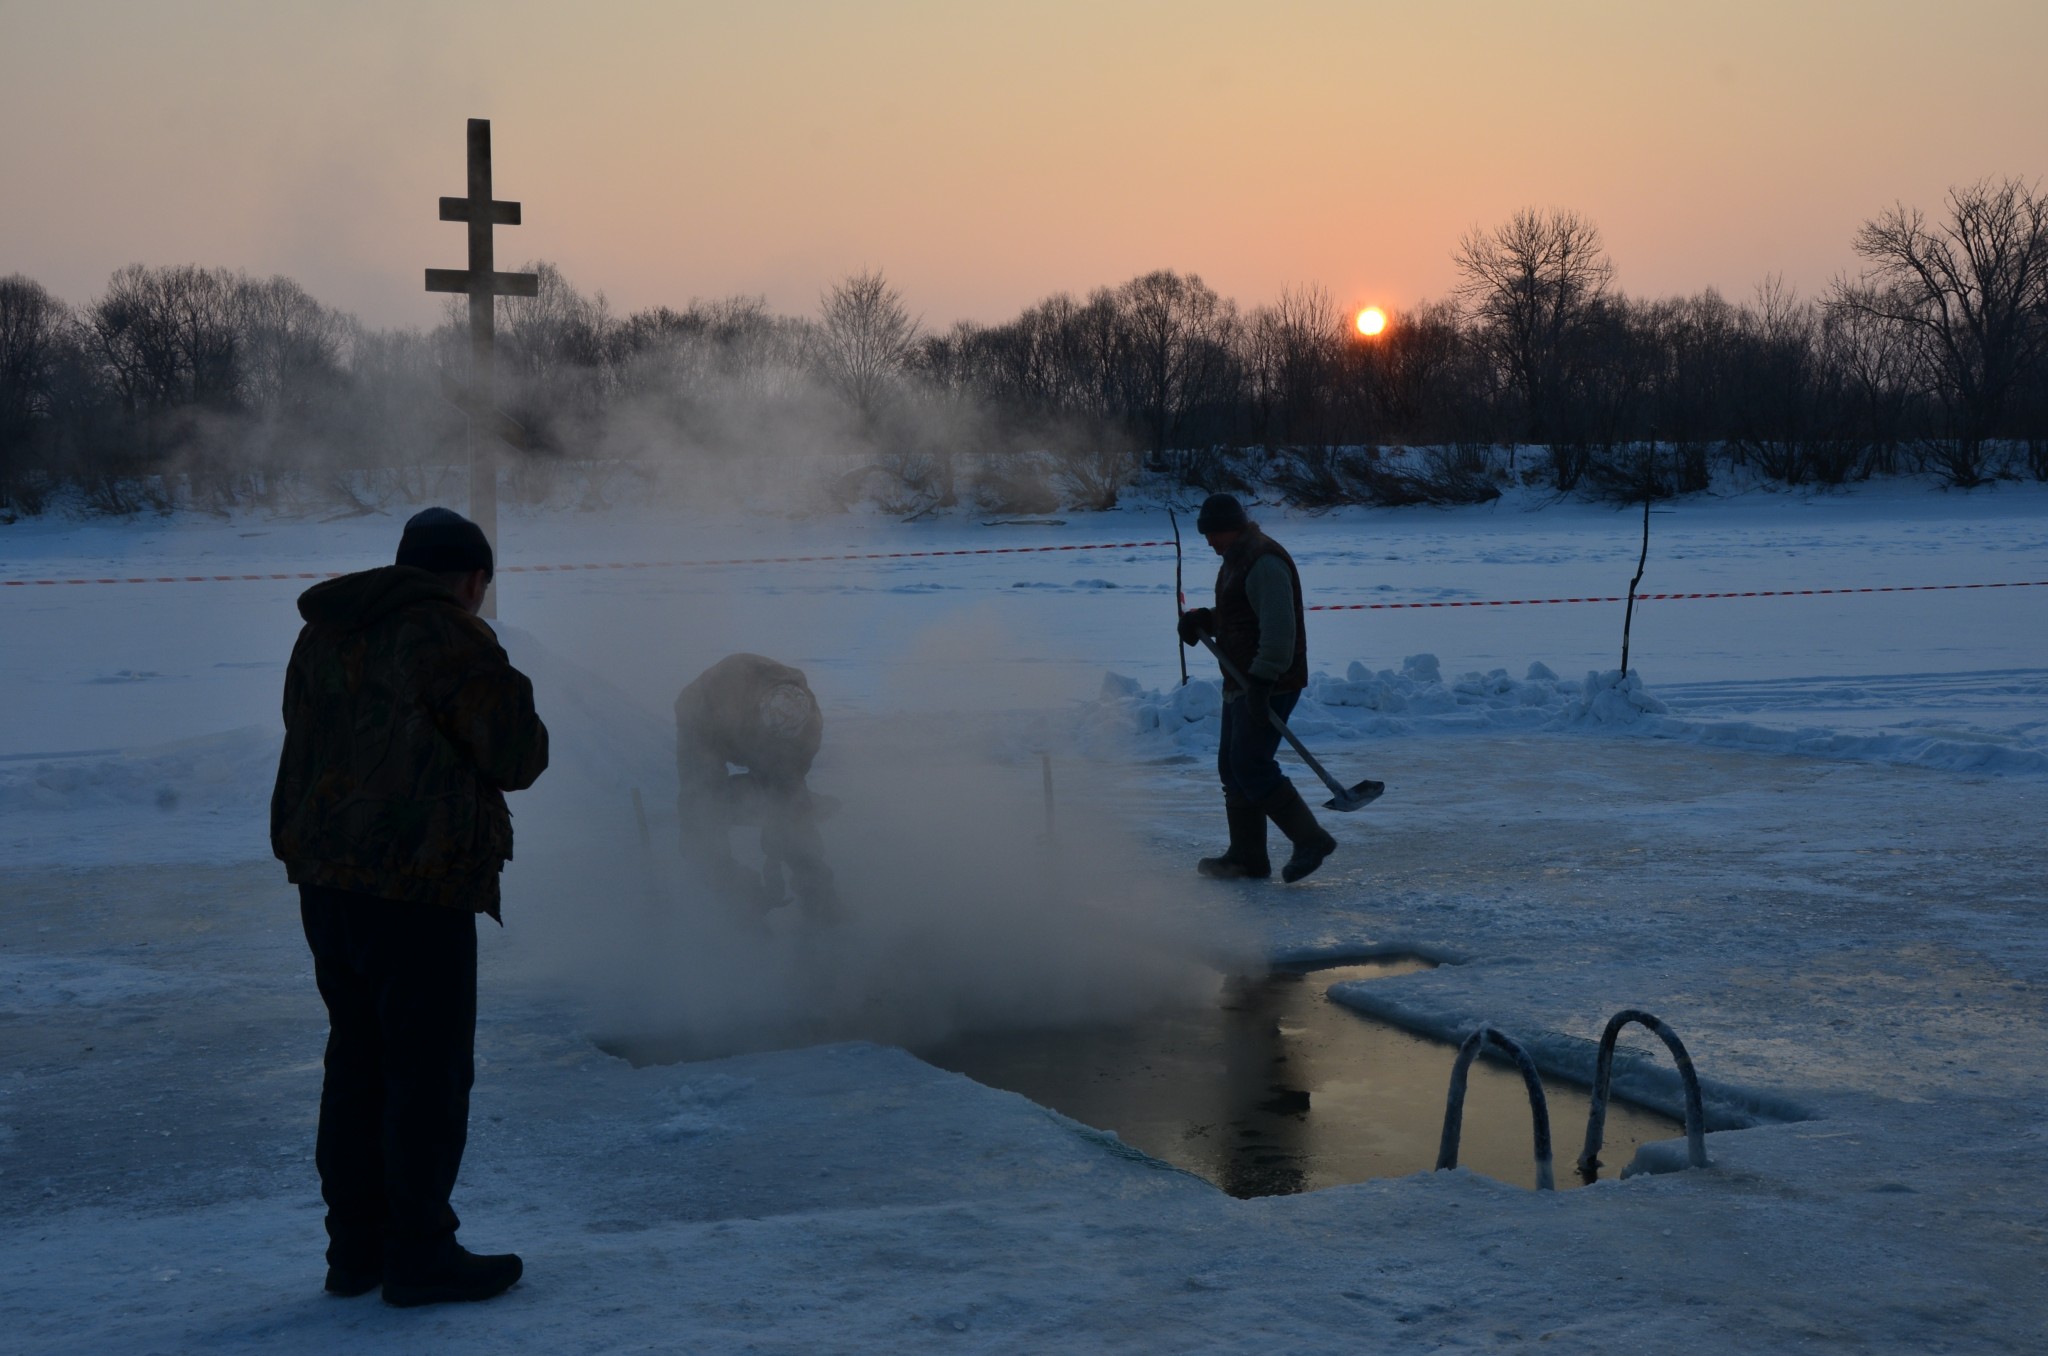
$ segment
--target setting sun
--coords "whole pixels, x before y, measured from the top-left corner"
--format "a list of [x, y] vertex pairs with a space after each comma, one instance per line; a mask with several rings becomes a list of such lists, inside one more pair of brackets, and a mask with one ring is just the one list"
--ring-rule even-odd
[[1379, 307], [1368, 307], [1357, 313], [1356, 326], [1361, 335], [1376, 336], [1384, 330], [1387, 320], [1385, 313]]

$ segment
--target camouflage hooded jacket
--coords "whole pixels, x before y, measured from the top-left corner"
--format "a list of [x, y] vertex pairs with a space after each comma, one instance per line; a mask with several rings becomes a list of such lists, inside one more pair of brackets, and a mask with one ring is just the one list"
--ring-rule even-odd
[[531, 786], [548, 764], [548, 732], [535, 713], [530, 680], [514, 668], [487, 625], [470, 614], [438, 575], [395, 564], [317, 584], [298, 600], [304, 625], [287, 668], [283, 704], [286, 733], [271, 809], [272, 844], [292, 883], [328, 886], [390, 898], [498, 913], [499, 871], [512, 854], [511, 824], [503, 793]]

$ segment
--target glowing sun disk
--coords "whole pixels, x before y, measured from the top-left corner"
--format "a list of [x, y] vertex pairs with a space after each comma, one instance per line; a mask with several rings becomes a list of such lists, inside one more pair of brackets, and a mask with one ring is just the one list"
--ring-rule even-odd
[[1384, 311], [1377, 307], [1367, 307], [1359, 312], [1356, 319], [1357, 330], [1363, 335], [1376, 336], [1384, 330], [1387, 320]]

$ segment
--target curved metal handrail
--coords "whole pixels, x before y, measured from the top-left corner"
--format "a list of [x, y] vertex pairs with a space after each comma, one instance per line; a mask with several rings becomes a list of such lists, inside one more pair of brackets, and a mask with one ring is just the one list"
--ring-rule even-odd
[[1676, 1033], [1656, 1015], [1634, 1008], [1618, 1011], [1607, 1023], [1600, 1042], [1586, 1140], [1576, 1166], [1582, 1181], [1590, 1183], [1596, 1179], [1611, 1085], [1616, 1041], [1622, 1029], [1631, 1022], [1641, 1024], [1661, 1038], [1672, 1054], [1684, 1086], [1689, 1168], [1707, 1167], [1704, 1139], [1703, 1097], [1692, 1059]]
[[1530, 1098], [1538, 1190], [1555, 1190], [1549, 1116], [1542, 1082], [1531, 1057], [1515, 1040], [1489, 1025], [1476, 1030], [1461, 1043], [1452, 1073], [1436, 1170], [1456, 1168], [1461, 1137], [1463, 1108], [1470, 1065], [1483, 1046], [1490, 1043], [1514, 1058]]

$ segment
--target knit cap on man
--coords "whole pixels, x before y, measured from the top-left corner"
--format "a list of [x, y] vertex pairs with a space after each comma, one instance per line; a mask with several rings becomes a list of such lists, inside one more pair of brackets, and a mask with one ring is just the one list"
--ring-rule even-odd
[[489, 542], [478, 525], [452, 510], [438, 506], [425, 509], [411, 517], [405, 525], [394, 563], [439, 573], [463, 573], [482, 568], [488, 577], [494, 575], [494, 558]]
[[1240, 501], [1228, 494], [1219, 493], [1209, 496], [1201, 505], [1197, 520], [1197, 531], [1204, 534], [1244, 528], [1248, 522], [1248, 515]]

